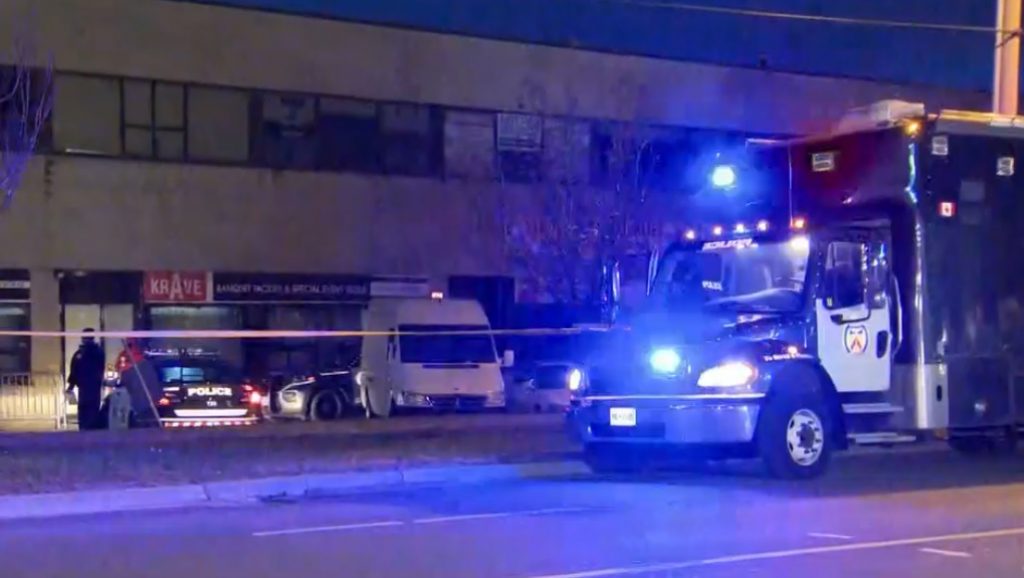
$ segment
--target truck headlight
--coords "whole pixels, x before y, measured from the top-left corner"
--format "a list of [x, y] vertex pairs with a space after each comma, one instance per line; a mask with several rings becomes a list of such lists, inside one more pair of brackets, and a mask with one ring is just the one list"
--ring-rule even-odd
[[653, 351], [649, 358], [650, 365], [654, 372], [662, 374], [673, 374], [677, 372], [682, 362], [682, 360], [678, 352], [670, 348], [661, 348]]
[[583, 380], [583, 375], [581, 370], [577, 368], [572, 368], [567, 375], [567, 386], [569, 390], [574, 392], [579, 390], [581, 388]]
[[753, 382], [757, 374], [756, 368], [747, 363], [743, 362], [729, 362], [712, 367], [702, 372], [698, 379], [697, 386], [706, 387], [741, 387], [746, 386]]

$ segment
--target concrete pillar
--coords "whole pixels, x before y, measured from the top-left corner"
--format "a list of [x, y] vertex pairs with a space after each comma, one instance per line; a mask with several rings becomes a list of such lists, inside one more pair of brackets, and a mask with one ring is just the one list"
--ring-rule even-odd
[[[52, 270], [44, 269], [34, 269], [30, 271], [31, 289], [31, 301], [30, 305], [31, 329], [37, 331], [59, 331], [61, 306], [59, 296], [59, 284]], [[60, 374], [62, 361], [61, 339], [53, 337], [33, 337], [31, 345], [31, 368], [33, 373]]]
[[993, 113], [1015, 116], [1018, 111], [1020, 56], [1020, 32], [1022, 17], [1022, 0], [998, 0], [997, 19], [996, 26], [1000, 29], [996, 34], [996, 39], [993, 87]]

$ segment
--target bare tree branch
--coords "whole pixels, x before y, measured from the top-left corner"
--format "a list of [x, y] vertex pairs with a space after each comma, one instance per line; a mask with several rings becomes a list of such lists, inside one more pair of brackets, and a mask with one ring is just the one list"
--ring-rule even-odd
[[42, 68], [33, 68], [34, 46], [24, 39], [16, 39], [12, 48], [9, 66], [0, 67], [0, 196], [0, 211], [5, 210], [10, 206], [20, 185], [29, 161], [36, 150], [51, 113], [53, 102], [53, 64], [50, 58]]

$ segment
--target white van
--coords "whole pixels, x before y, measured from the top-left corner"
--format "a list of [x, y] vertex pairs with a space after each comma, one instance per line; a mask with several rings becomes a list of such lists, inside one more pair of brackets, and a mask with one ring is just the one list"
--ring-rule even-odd
[[[370, 302], [363, 314], [363, 329], [382, 333], [363, 337], [360, 369], [356, 377], [362, 405], [376, 416], [388, 416], [393, 408], [410, 408], [467, 410], [505, 407], [505, 393], [500, 364], [496, 352], [493, 335], [489, 334], [490, 324], [480, 304], [474, 300], [440, 299], [377, 299]], [[429, 334], [429, 332], [469, 332], [462, 334]]]

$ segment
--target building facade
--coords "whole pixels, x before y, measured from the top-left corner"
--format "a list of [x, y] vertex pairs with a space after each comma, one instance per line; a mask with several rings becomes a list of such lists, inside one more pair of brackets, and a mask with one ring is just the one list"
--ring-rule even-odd
[[[360, 306], [376, 295], [424, 295], [433, 290], [481, 298], [495, 316], [516, 304], [594, 301], [592, 278], [606, 238], [615, 238], [614, 251], [637, 254], [660, 235], [671, 235], [676, 196], [690, 163], [714, 151], [743, 144], [744, 138], [801, 134], [827, 126], [849, 108], [889, 97], [926, 102], [930, 107], [981, 108], [988, 98], [977, 93], [607, 54], [166, 0], [48, 0], [43, 8], [31, 0], [0, 2], [1, 46], [30, 35], [37, 68], [52, 56], [54, 98], [50, 123], [10, 208], [0, 215], [0, 313], [0, 327], [45, 330], [104, 328], [348, 328], [357, 325]], [[74, 344], [48, 339], [0, 338], [0, 372], [61, 372]], [[278, 346], [270, 363], [286, 363], [292, 353]]]

